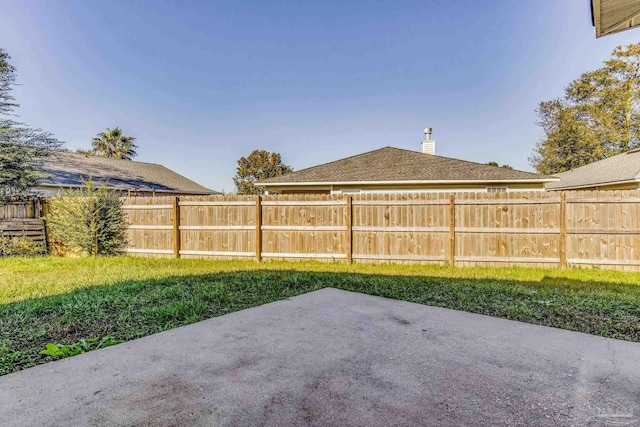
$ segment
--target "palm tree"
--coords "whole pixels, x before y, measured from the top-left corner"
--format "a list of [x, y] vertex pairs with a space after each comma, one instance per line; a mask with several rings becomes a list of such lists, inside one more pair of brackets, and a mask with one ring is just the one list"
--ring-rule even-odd
[[121, 129], [118, 127], [111, 129], [107, 127], [105, 131], [97, 134], [92, 141], [92, 147], [94, 152], [99, 155], [104, 157], [117, 158], [125, 160], [130, 160], [137, 155], [136, 148], [138, 147], [132, 142], [137, 138], [129, 136], [124, 136]]

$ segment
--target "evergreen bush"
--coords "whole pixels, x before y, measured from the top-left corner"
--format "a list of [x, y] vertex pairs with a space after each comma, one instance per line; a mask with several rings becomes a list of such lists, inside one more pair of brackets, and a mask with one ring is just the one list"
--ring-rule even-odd
[[72, 254], [96, 256], [101, 255], [115, 255], [126, 242], [126, 233], [127, 222], [119, 199], [114, 192], [109, 190], [105, 184], [97, 186], [90, 179], [84, 182], [85, 187], [81, 189], [64, 190], [59, 196], [52, 199], [50, 203], [50, 211], [47, 217], [47, 224], [50, 228], [51, 239], [58, 252], [65, 254]]

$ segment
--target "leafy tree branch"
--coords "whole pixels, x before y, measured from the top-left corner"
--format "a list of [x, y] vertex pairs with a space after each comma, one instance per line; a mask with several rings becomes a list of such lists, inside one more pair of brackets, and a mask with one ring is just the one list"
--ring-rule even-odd
[[616, 48], [610, 57], [600, 69], [583, 73], [580, 77], [569, 84], [563, 97], [540, 103], [536, 111], [538, 118], [537, 124], [542, 128], [545, 136], [537, 145], [529, 161], [538, 172], [549, 174], [562, 172], [639, 147], [640, 143], [640, 43]]
[[237, 194], [262, 194], [263, 190], [255, 185], [259, 180], [280, 176], [294, 171], [291, 167], [282, 163], [281, 155], [278, 153], [273, 153], [263, 150], [254, 150], [249, 156], [239, 158], [238, 163], [237, 172], [233, 179], [235, 183]]
[[0, 48], [0, 204], [12, 198], [26, 197], [33, 194], [35, 188], [46, 176], [43, 166], [44, 159], [50, 155], [52, 151], [59, 148], [61, 144], [51, 134], [37, 129], [33, 129], [15, 120], [14, 109], [19, 106], [12, 95], [12, 89], [15, 84], [16, 76], [16, 70], [9, 62], [10, 56]]

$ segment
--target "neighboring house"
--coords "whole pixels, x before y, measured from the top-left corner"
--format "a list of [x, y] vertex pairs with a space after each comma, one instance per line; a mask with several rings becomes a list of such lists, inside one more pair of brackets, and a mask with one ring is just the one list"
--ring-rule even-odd
[[557, 178], [532, 173], [439, 156], [435, 155], [435, 141], [431, 139], [431, 129], [427, 128], [421, 146], [421, 152], [391, 147], [387, 147], [258, 182], [256, 185], [263, 187], [267, 193], [273, 192], [283, 194], [337, 194], [423, 192], [449, 192], [456, 191], [479, 192], [522, 191], [544, 191], [545, 184], [553, 181]]
[[559, 181], [547, 184], [546, 190], [571, 190], [575, 189], [586, 190], [635, 190], [640, 189], [640, 148], [639, 148], [579, 167], [575, 169], [554, 175]]
[[101, 157], [62, 151], [53, 154], [44, 160], [44, 168], [49, 176], [38, 186], [38, 192], [44, 196], [55, 196], [61, 189], [80, 188], [84, 186], [83, 181], [91, 177], [92, 181], [102, 184], [106, 182], [109, 188], [118, 191], [122, 196], [133, 195], [143, 196], [156, 195], [208, 195], [221, 193], [209, 189], [161, 165], [141, 162]]

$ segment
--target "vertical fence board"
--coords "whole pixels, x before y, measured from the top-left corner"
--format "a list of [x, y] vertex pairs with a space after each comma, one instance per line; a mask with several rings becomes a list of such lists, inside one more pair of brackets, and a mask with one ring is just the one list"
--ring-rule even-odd
[[255, 199], [255, 219], [254, 223], [255, 227], [255, 257], [256, 261], [261, 262], [262, 244], [262, 215], [261, 196], [257, 195]]
[[566, 192], [562, 192], [560, 198], [559, 221], [560, 228], [559, 243], [559, 262], [560, 268], [567, 268], [567, 207]]
[[455, 266], [455, 195], [451, 193], [450, 197], [449, 212], [449, 250], [448, 261], [451, 266]]
[[173, 222], [173, 233], [172, 237], [174, 258], [179, 258], [180, 254], [180, 232], [179, 228], [180, 222], [180, 207], [179, 202], [180, 198], [177, 196], [173, 198], [173, 212], [172, 216]]

